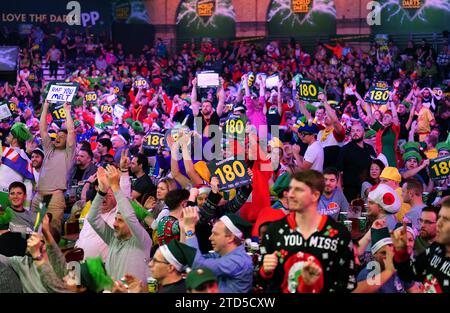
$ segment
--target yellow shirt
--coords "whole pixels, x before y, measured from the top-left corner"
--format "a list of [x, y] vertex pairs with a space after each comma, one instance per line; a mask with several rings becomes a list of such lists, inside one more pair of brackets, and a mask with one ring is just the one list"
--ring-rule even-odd
[[438, 151], [434, 148], [432, 149], [424, 152], [424, 153], [427, 157], [429, 159], [433, 159], [438, 157]]
[[422, 107], [418, 114], [417, 112], [418, 118], [418, 122], [417, 127], [418, 125], [417, 131], [419, 134], [422, 133], [429, 133], [431, 129], [430, 128], [430, 122], [435, 119], [432, 113], [428, 108]]
[[404, 215], [410, 211], [411, 207], [410, 205], [404, 202], [403, 201], [402, 192], [402, 188], [398, 187], [395, 191], [396, 191], [399, 197], [402, 204], [400, 209], [398, 213], [396, 215], [397, 220], [400, 222], [402, 222]]

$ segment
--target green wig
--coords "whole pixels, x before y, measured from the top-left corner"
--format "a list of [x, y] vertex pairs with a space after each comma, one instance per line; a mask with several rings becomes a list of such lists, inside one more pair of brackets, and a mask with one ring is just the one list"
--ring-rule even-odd
[[11, 129], [11, 134], [12, 134], [14, 138], [18, 139], [23, 142], [27, 141], [33, 138], [33, 137], [26, 125], [24, 123], [18, 122], [13, 125]]
[[130, 200], [130, 203], [139, 221], [143, 221], [149, 214], [151, 212], [149, 212], [144, 208], [135, 200]]
[[104, 290], [113, 286], [114, 282], [106, 272], [102, 259], [100, 256], [92, 258], [87, 258], [84, 264], [82, 264], [82, 271], [81, 269], [82, 277], [82, 284], [90, 290], [97, 292]]
[[13, 212], [11, 208], [9, 207], [5, 208], [7, 209], [1, 210], [0, 211], [0, 228], [5, 225], [9, 227], [9, 224], [13, 217]]

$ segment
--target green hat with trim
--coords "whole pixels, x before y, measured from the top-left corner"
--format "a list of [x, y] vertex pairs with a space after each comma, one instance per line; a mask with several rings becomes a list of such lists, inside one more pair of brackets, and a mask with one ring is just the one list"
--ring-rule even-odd
[[142, 123], [139, 121], [133, 121], [131, 125], [131, 128], [136, 132], [143, 132], [144, 130]]
[[101, 256], [93, 258], [87, 258], [84, 263], [82, 263], [80, 267], [81, 277], [81, 284], [89, 290], [91, 291], [98, 292], [112, 287], [114, 283], [110, 276], [107, 273], [105, 268]]
[[228, 229], [237, 237], [241, 239], [243, 239], [247, 238], [250, 234], [253, 225], [240, 217], [239, 215], [228, 213], [230, 214], [223, 215], [219, 220], [223, 222]]
[[164, 257], [169, 263], [175, 267], [178, 272], [184, 271], [187, 266], [192, 266], [195, 256], [198, 250], [196, 249], [178, 241], [179, 240], [172, 240], [169, 244], [160, 246], [159, 250]]
[[404, 144], [403, 147], [405, 153], [410, 151], [414, 151], [419, 152], [420, 150], [420, 144], [416, 142], [408, 142]]
[[19, 139], [23, 141], [26, 141], [32, 139], [33, 137], [28, 128], [24, 123], [18, 122], [13, 125], [10, 132], [14, 138]]
[[289, 189], [289, 185], [291, 180], [290, 174], [286, 172], [279, 176], [275, 182], [272, 189], [277, 195], [282, 192], [288, 189]]
[[217, 282], [217, 278], [212, 271], [208, 268], [204, 267], [202, 267], [191, 270], [187, 276], [186, 281], [186, 289], [190, 290], [194, 290], [198, 288], [203, 284], [207, 282]]
[[411, 104], [411, 103], [405, 100], [400, 103], [403, 104], [406, 108], [410, 108]]
[[377, 133], [375, 130], [370, 129], [366, 131], [365, 134], [364, 138], [367, 139], [375, 137]]
[[414, 151], [409, 151], [405, 153], [404, 152], [403, 159], [405, 162], [409, 159], [411, 158], [415, 158], [418, 162], [419, 164], [422, 160], [422, 158], [418, 152]]
[[450, 144], [446, 142], [441, 142], [437, 144], [436, 145], [435, 147], [438, 152], [441, 151], [446, 151], [450, 152]]

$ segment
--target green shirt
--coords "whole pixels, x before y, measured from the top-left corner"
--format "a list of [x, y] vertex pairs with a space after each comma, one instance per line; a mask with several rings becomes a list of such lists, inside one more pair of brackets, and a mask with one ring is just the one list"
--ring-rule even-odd
[[[395, 149], [395, 137], [396, 139], [395, 133], [392, 128], [388, 128], [390, 129], [384, 131], [382, 137], [382, 152], [386, 157], [388, 161], [389, 166], [393, 167], [397, 167]], [[373, 129], [378, 132], [379, 131], [383, 129], [383, 126], [377, 121], [372, 125], [372, 129]]]

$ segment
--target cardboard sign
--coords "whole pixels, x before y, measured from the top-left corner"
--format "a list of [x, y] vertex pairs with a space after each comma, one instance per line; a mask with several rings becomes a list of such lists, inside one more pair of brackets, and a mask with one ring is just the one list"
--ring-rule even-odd
[[215, 162], [210, 162], [208, 165], [211, 175], [218, 177], [219, 181], [219, 190], [222, 191], [240, 187], [251, 184], [251, 179], [249, 175], [248, 176], [248, 171], [244, 161], [235, 159], [233, 157]]
[[165, 135], [160, 133], [154, 132], [150, 132], [152, 133], [147, 134], [143, 143], [143, 147], [146, 148], [153, 150], [156, 150], [165, 145]]
[[1, 103], [0, 106], [0, 120], [3, 120], [8, 118], [12, 116], [12, 114], [9, 108], [7, 103]]
[[268, 77], [265, 82], [266, 86], [266, 89], [273, 89], [278, 87], [279, 81], [279, 75], [277, 74], [275, 74]]
[[97, 100], [98, 98], [96, 93], [91, 91], [85, 94], [85, 102], [88, 104], [97, 104]]
[[121, 105], [117, 104], [114, 106], [113, 113], [116, 118], [121, 118], [123, 115], [125, 111], [125, 108]]
[[78, 90], [78, 85], [77, 83], [55, 82], [56, 83], [51, 83], [50, 86], [46, 99], [49, 103], [62, 103], [67, 102], [71, 103], [72, 102], [74, 97]]
[[316, 82], [312, 80], [306, 79], [300, 79], [299, 84], [297, 91], [298, 96], [300, 100], [309, 101], [317, 101], [318, 97], [318, 86]]
[[199, 88], [203, 88], [218, 87], [220, 84], [219, 78], [219, 74], [218, 73], [207, 71], [209, 72], [201, 72], [197, 74], [197, 85]]
[[133, 84], [133, 87], [136, 88], [148, 88], [149, 85], [148, 84], [147, 80], [145, 78], [138, 76], [135, 80]]
[[433, 180], [440, 180], [449, 177], [450, 171], [450, 156], [446, 156], [442, 157], [433, 159], [430, 160], [429, 168], [430, 178]]
[[370, 88], [366, 97], [364, 100], [365, 102], [377, 105], [383, 105], [387, 103], [389, 99], [391, 94], [392, 88], [389, 88], [388, 84], [386, 82], [380, 81], [378, 82], [377, 82], [375, 86], [370, 87]]
[[65, 121], [66, 117], [66, 112], [63, 106], [63, 103], [59, 103], [55, 104], [50, 107], [50, 111], [52, 118], [54, 122], [61, 122]]

